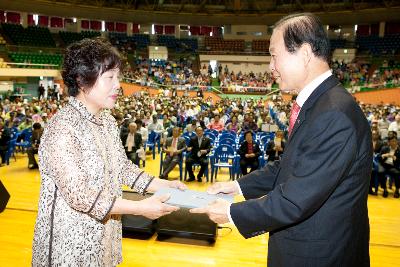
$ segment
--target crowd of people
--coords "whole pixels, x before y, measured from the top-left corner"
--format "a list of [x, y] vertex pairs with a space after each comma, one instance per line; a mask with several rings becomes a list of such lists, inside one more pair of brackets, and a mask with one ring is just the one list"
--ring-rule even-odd
[[354, 62], [348, 63], [335, 61], [331, 63], [331, 67], [333, 71], [336, 76], [344, 85], [347, 88], [352, 92], [360, 91], [361, 87], [382, 88], [389, 86], [398, 86], [400, 83], [400, 69], [395, 62], [390, 62], [384, 61], [381, 66], [373, 68], [370, 63], [364, 62]]
[[[192, 98], [185, 96], [166, 96], [163, 92], [155, 97], [150, 96], [147, 92], [143, 91], [131, 96], [120, 96], [115, 109], [111, 110], [111, 114], [115, 117], [121, 129], [121, 139], [127, 154], [134, 163], [139, 164], [140, 160], [145, 160], [145, 155], [143, 150], [151, 132], [157, 133], [162, 142], [171, 142], [174, 132], [180, 139], [185, 132], [195, 132], [198, 127], [204, 130], [211, 129], [219, 131], [230, 131], [238, 134], [248, 132], [274, 131], [282, 144], [275, 149], [276, 141], [272, 140], [263, 151], [270, 160], [277, 159], [284, 149], [285, 135], [291, 104], [283, 101], [278, 95], [268, 99], [256, 99], [243, 100], [239, 98], [233, 99], [223, 99], [219, 102], [213, 103], [211, 98], [205, 99], [200, 97]], [[388, 176], [391, 185], [395, 186], [394, 196], [399, 197], [399, 174], [395, 171], [400, 169], [397, 140], [400, 129], [400, 107], [389, 105], [372, 105], [359, 103], [370, 123], [374, 138], [375, 166], [371, 179], [370, 193], [376, 195], [381, 185], [384, 197], [388, 197], [388, 189], [385, 182]], [[7, 144], [14, 133], [30, 128], [37, 132], [43, 131], [47, 122], [66, 102], [66, 98], [50, 97], [37, 99], [27, 102], [5, 99], [0, 103], [1, 117], [1, 129], [0, 148], [3, 165], [6, 159]], [[36, 146], [29, 153], [29, 168], [37, 168], [37, 164], [33, 155], [37, 150], [37, 146], [40, 142], [40, 134], [36, 133], [31, 137]], [[171, 167], [167, 164], [161, 177], [165, 178], [175, 165]], [[165, 159], [176, 164], [179, 154], [173, 155]], [[244, 158], [241, 166], [246, 165], [254, 169]], [[239, 154], [252, 154], [242, 152], [245, 148], [241, 147]], [[179, 145], [177, 150], [181, 150], [182, 141]], [[254, 147], [254, 151], [258, 151], [258, 147]], [[246, 138], [242, 141], [250, 142]], [[168, 152], [168, 145], [164, 150]]]
[[[263, 73], [245, 72], [240, 71], [236, 73], [234, 71], [230, 71], [227, 65], [223, 66], [220, 64], [213, 69], [210, 65], [203, 64], [197, 74], [193, 69], [193, 64], [191, 60], [181, 58], [179, 61], [160, 61], [141, 59], [135, 60], [134, 64], [126, 64], [123, 74], [125, 81], [139, 84], [143, 86], [169, 88], [196, 90], [199, 88], [208, 89], [212, 86], [225, 93], [265, 93], [278, 86], [277, 85], [274, 78], [268, 70]], [[399, 85], [400, 83], [400, 69], [396, 62], [389, 62], [385, 61], [378, 67], [371, 68], [372, 64], [367, 62], [356, 62], [346, 63], [343, 61], [332, 61], [331, 66], [332, 70], [335, 75], [348, 90], [353, 93], [360, 91], [362, 87], [367, 87], [376, 89]], [[214, 74], [218, 81], [218, 85], [213, 85], [212, 78]]]

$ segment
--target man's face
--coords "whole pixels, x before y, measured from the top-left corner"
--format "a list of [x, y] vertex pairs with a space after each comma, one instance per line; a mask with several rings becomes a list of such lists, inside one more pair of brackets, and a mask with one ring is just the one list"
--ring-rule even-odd
[[196, 130], [196, 133], [198, 137], [202, 137], [203, 135], [203, 129], [200, 127], [199, 126]]
[[394, 138], [390, 140], [389, 143], [389, 144], [392, 149], [396, 149], [398, 145], [398, 142], [396, 138]]
[[304, 62], [300, 48], [294, 53], [289, 53], [286, 49], [283, 37], [283, 32], [281, 28], [276, 28], [273, 32], [270, 41], [270, 45], [269, 49], [271, 56], [270, 69], [276, 81], [279, 85], [280, 90], [287, 91], [297, 91], [301, 90], [303, 86], [302, 83], [306, 78], [306, 73], [304, 67]]
[[132, 133], [136, 133], [137, 129], [137, 125], [135, 124], [130, 124], [129, 127], [129, 131]]

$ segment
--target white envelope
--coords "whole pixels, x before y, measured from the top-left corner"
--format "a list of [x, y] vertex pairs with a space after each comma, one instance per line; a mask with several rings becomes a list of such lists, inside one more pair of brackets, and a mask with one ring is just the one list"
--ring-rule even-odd
[[213, 195], [206, 192], [201, 192], [192, 190], [188, 190], [183, 191], [175, 188], [164, 188], [157, 191], [154, 195], [161, 195], [170, 194], [170, 198], [164, 203], [185, 208], [193, 208], [204, 207], [219, 198], [223, 199], [233, 204], [234, 196], [225, 194], [219, 194]]

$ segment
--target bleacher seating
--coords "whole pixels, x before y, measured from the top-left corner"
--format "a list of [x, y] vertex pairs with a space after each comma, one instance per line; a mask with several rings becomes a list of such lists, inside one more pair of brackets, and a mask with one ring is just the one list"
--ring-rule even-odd
[[366, 50], [370, 51], [372, 55], [377, 56], [384, 54], [395, 54], [399, 53], [400, 49], [400, 34], [391, 34], [393, 35], [388, 35], [381, 37], [375, 35], [367, 36], [357, 36], [356, 43], [361, 50]]
[[176, 40], [175, 36], [167, 35], [157, 35], [157, 41], [159, 45], [164, 46], [165, 46], [170, 49], [176, 49], [178, 45], [177, 42], [177, 38]]
[[122, 33], [109, 33], [109, 38], [112, 44], [118, 47], [120, 47], [131, 46], [133, 50], [134, 49], [136, 48], [140, 49], [147, 48], [150, 44], [150, 38], [148, 34], [134, 34], [131, 36], [126, 35], [128, 34]]
[[238, 51], [236, 52], [244, 51], [245, 45], [245, 41], [241, 39], [224, 40], [223, 38], [215, 37], [205, 37], [205, 45], [207, 50], [216, 51]]
[[175, 36], [167, 35], [158, 35], [157, 37], [157, 41], [159, 45], [161, 45], [165, 46], [170, 49], [173, 49], [178, 52], [183, 52], [185, 51], [194, 52], [197, 50], [198, 46], [197, 39], [176, 39]]
[[346, 40], [342, 39], [330, 39], [330, 43], [331, 47], [332, 50], [340, 48], [344, 48], [346, 43]]
[[252, 43], [252, 51], [259, 52], [267, 52], [269, 49], [269, 40], [253, 40]]
[[[12, 52], [10, 54], [9, 52], [9, 57], [13, 62], [20, 63], [44, 64], [49, 64], [56, 65], [60, 67], [62, 63], [63, 57], [61, 54], [54, 54], [34, 53]], [[41, 68], [41, 66], [35, 66], [35, 68]], [[23, 67], [27, 67], [25, 66], [20, 66]]]
[[100, 36], [101, 34], [100, 32], [92, 31], [83, 31], [79, 33], [75, 32], [60, 31], [59, 34], [61, 38], [65, 45], [68, 45], [74, 42], [75, 42], [79, 41], [85, 38], [92, 38]]
[[198, 43], [197, 39], [181, 38], [180, 41], [182, 45], [187, 47], [186, 51], [194, 52], [198, 50]]
[[11, 39], [13, 43], [17, 45], [28, 46], [51, 47], [55, 47], [56, 45], [54, 40], [48, 28], [46, 28], [35, 26], [28, 26], [27, 28], [23, 28], [21, 24], [16, 24], [2, 23], [2, 28], [4, 33]]

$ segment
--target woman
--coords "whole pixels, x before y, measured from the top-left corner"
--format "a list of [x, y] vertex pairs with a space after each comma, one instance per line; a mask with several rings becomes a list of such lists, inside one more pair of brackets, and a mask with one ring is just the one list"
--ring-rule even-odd
[[261, 152], [259, 147], [258, 144], [254, 143], [253, 141], [252, 132], [250, 131], [246, 131], [244, 135], [245, 136], [245, 140], [241, 145], [238, 151], [238, 153], [240, 156], [240, 166], [242, 174], [243, 175], [249, 174], [247, 168], [249, 167], [251, 168], [250, 173], [256, 170], [259, 166], [258, 157], [260, 156]]
[[266, 154], [268, 157], [268, 162], [272, 163], [275, 161], [280, 159], [281, 155], [282, 155], [286, 144], [286, 140], [285, 140], [283, 131], [277, 131], [273, 140], [271, 140], [267, 143]]
[[163, 203], [169, 196], [151, 197], [141, 201], [131, 201], [122, 199], [121, 185], [128, 185], [140, 193], [157, 190], [163, 187], [172, 187], [184, 189], [184, 185], [178, 182], [156, 179], [142, 171], [127, 158], [120, 139], [115, 119], [102, 109], [110, 109], [114, 107], [120, 86], [118, 78], [121, 61], [117, 51], [107, 42], [100, 39], [85, 39], [70, 46], [66, 52], [62, 74], [65, 85], [68, 87], [69, 101], [49, 122], [43, 134], [39, 151], [39, 164], [41, 176], [41, 188], [38, 212], [33, 243], [32, 266], [116, 266], [122, 262], [121, 247], [121, 214], [134, 214], [154, 219], [177, 210], [177, 208]]
[[231, 122], [228, 123], [225, 128], [227, 130], [232, 131], [236, 133], [239, 133], [241, 129], [236, 116], [234, 115], [233, 117], [232, 115]]

